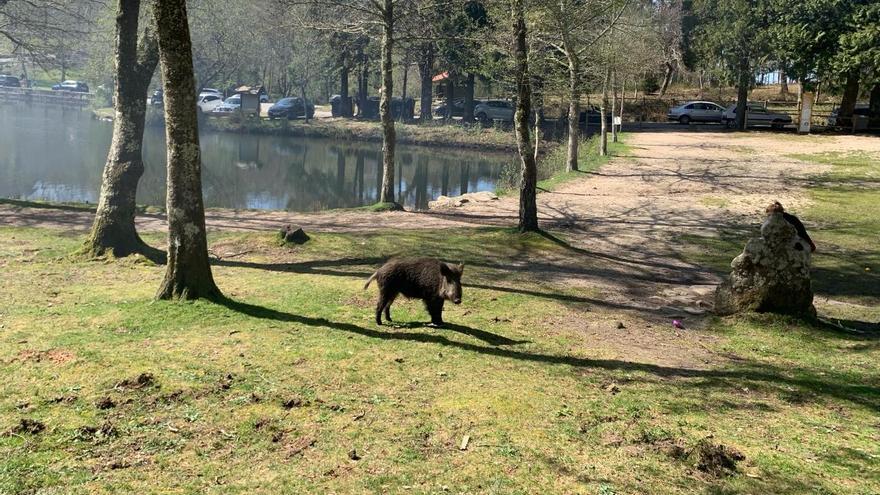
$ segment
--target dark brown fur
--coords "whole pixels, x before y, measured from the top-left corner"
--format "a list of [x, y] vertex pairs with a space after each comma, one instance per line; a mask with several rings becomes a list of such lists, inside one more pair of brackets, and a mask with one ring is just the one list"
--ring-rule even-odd
[[463, 265], [451, 265], [433, 258], [401, 258], [389, 260], [368, 279], [364, 288], [368, 287], [372, 281], [376, 280], [379, 287], [379, 297], [376, 307], [376, 322], [381, 326], [383, 310], [387, 321], [391, 323], [390, 307], [397, 296], [401, 294], [408, 298], [423, 300], [431, 317], [431, 322], [436, 325], [443, 325], [442, 314], [444, 302], [448, 300], [460, 305], [462, 292], [461, 280]]

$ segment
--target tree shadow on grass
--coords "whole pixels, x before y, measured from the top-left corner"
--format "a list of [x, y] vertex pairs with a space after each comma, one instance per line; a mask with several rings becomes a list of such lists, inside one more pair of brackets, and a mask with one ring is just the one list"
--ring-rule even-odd
[[[346, 332], [369, 338], [427, 343], [490, 356], [551, 365], [565, 365], [586, 370], [598, 370], [642, 372], [666, 379], [693, 379], [693, 386], [701, 388], [726, 389], [743, 387], [773, 389], [781, 393], [794, 387], [816, 397], [828, 397], [862, 406], [880, 412], [880, 387], [866, 384], [852, 383], [849, 375], [832, 373], [820, 377], [810, 370], [797, 368], [789, 366], [783, 369], [771, 365], [747, 361], [733, 368], [717, 369], [694, 369], [612, 359], [598, 359], [524, 351], [458, 341], [439, 335], [414, 332], [397, 332], [366, 328], [351, 323], [337, 322], [326, 319], [292, 314], [261, 306], [225, 298], [216, 302], [233, 311], [257, 318], [291, 323]], [[489, 338], [484, 331], [460, 326], [451, 330], [480, 338]], [[494, 337], [510, 340], [500, 336]]]

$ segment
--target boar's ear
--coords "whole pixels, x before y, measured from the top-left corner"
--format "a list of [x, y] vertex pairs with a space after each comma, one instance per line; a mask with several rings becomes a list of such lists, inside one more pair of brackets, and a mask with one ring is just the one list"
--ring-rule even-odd
[[459, 275], [463, 274], [464, 266], [463, 262], [457, 265], [457, 270], [459, 274]]

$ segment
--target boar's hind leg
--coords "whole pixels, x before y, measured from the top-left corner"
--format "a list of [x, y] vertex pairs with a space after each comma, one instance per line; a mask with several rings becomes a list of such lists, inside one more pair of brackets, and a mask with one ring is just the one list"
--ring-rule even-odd
[[391, 322], [390, 313], [390, 307], [397, 295], [396, 293], [390, 291], [380, 290], [380, 293], [376, 308], [376, 323], [381, 326], [382, 322], [381, 317], [383, 311], [385, 312], [387, 320]]
[[443, 325], [442, 314], [443, 309], [444, 301], [443, 299], [434, 299], [426, 301], [426, 306], [429, 313], [431, 317], [431, 323], [438, 326]]

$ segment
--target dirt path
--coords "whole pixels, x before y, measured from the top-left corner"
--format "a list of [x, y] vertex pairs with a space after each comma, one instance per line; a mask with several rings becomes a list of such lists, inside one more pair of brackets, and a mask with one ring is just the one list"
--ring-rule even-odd
[[[739, 229], [744, 236], [760, 222], [764, 205], [776, 199], [795, 212], [809, 203], [805, 188], [810, 176], [827, 171], [827, 167], [786, 157], [791, 154], [857, 150], [880, 152], [880, 141], [868, 138], [799, 136], [764, 133], [737, 134], [722, 132], [646, 132], [629, 134], [632, 156], [615, 159], [599, 171], [568, 183], [553, 192], [540, 193], [538, 203], [542, 226], [554, 233], [568, 254], [539, 260], [511, 260], [511, 269], [526, 272], [529, 276], [552, 283], [587, 289], [596, 296], [594, 317], [558, 323], [575, 325], [605, 344], [611, 354], [628, 353], [630, 359], [643, 352], [647, 361], [678, 364], [675, 356], [686, 354], [688, 365], [700, 359], [699, 336], [673, 335], [659, 339], [651, 328], [660, 324], [666, 329], [671, 318], [680, 318], [697, 327], [711, 306], [712, 294], [719, 280], [709, 269], [684, 260], [682, 242], [669, 242], [682, 234], [717, 235], [720, 229]], [[274, 231], [288, 222], [316, 232], [357, 232], [399, 229], [435, 229], [515, 225], [518, 205], [515, 197], [504, 197], [497, 201], [467, 204], [459, 208], [426, 212], [377, 213], [348, 211], [302, 214], [283, 212], [211, 210], [206, 214], [209, 230]], [[0, 205], [0, 225], [35, 226], [81, 231], [89, 229], [92, 214], [88, 211], [28, 208]], [[138, 226], [141, 231], [161, 231], [166, 229], [163, 216], [139, 216]], [[630, 330], [608, 336], [619, 320]]]

